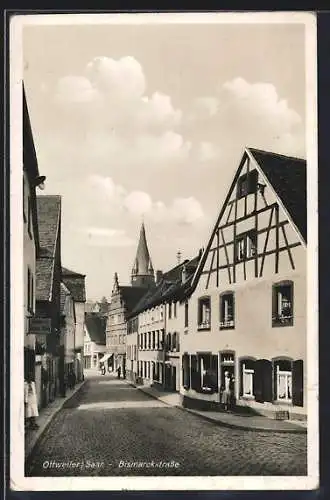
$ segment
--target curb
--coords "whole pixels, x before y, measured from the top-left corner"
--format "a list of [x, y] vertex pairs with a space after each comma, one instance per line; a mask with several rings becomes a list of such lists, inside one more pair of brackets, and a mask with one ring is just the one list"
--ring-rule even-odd
[[161, 401], [165, 404], [174, 408], [177, 408], [184, 411], [201, 418], [218, 426], [233, 429], [244, 430], [254, 432], [269, 432], [273, 433], [294, 434], [307, 434], [307, 429], [303, 428], [283, 429], [277, 429], [258, 427], [250, 427], [238, 424], [231, 423], [220, 420], [216, 420], [209, 416], [198, 412], [189, 408], [184, 407], [180, 405], [173, 405], [167, 402], [156, 396], [144, 391], [143, 389], [137, 386], [132, 383], [128, 382], [128, 384], [136, 388], [145, 394], [153, 398]]
[[65, 404], [82, 389], [87, 382], [85, 378], [81, 383], [67, 398], [63, 398], [60, 405], [54, 411], [47, 419], [42, 429], [40, 429], [39, 434], [37, 434], [35, 441], [28, 452], [25, 457], [25, 465], [27, 464], [30, 457], [34, 449], [48, 428], [50, 424], [53, 419], [62, 409], [64, 405]]
[[289, 434], [307, 434], [307, 429], [303, 428], [304, 427], [299, 428], [287, 429], [278, 429], [259, 427], [250, 427], [238, 424], [233, 424], [231, 423], [213, 419], [213, 418], [195, 411], [189, 408], [179, 407], [181, 409], [210, 422], [214, 424], [219, 426], [233, 429], [244, 430], [254, 432], [265, 432]]

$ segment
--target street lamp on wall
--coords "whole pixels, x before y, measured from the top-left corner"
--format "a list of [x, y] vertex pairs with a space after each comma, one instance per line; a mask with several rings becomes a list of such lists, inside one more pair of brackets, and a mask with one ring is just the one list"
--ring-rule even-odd
[[45, 186], [45, 184], [46, 176], [39, 176], [35, 178], [34, 183], [35, 187], [37, 187], [42, 190], [44, 190]]

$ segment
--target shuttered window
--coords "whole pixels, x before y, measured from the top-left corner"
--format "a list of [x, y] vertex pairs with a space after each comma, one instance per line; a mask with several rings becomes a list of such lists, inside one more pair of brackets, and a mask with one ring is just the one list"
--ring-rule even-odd
[[191, 388], [197, 391], [200, 390], [200, 375], [198, 369], [198, 360], [196, 355], [191, 355]]
[[271, 361], [264, 359], [260, 359], [255, 362], [254, 384], [254, 388], [255, 400], [259, 402], [273, 402], [273, 384], [272, 373], [273, 373]]
[[188, 354], [186, 352], [182, 357], [182, 384], [185, 389], [189, 389], [190, 387], [190, 359]]

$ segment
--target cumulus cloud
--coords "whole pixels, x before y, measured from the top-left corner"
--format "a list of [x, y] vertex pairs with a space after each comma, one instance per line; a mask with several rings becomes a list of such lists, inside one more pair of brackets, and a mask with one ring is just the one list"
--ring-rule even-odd
[[95, 194], [100, 202], [99, 196], [105, 197], [102, 201], [104, 204], [105, 209], [119, 213], [123, 211], [136, 218], [147, 215], [152, 220], [156, 222], [173, 222], [179, 224], [190, 225], [204, 218], [204, 213], [200, 202], [193, 196], [184, 198], [180, 197], [174, 198], [170, 204], [166, 204], [161, 200], [154, 201], [150, 195], [143, 191], [132, 191], [128, 192], [123, 186], [116, 185], [110, 177], [104, 177], [93, 174], [89, 179], [94, 188], [98, 188]]
[[262, 149], [266, 149], [285, 154], [304, 155], [304, 127], [300, 115], [290, 107], [288, 101], [280, 97], [274, 85], [262, 82], [249, 82], [243, 78], [237, 77], [232, 80], [224, 82], [217, 90], [214, 96], [205, 96], [197, 99], [193, 102], [192, 111], [187, 122], [189, 128], [195, 132], [199, 126], [200, 135], [204, 137], [204, 141], [200, 144], [197, 157], [201, 161], [205, 161], [205, 158], [213, 156], [212, 149], [221, 149], [221, 154], [225, 156], [235, 151], [240, 151], [246, 146], [258, 147]]
[[84, 149], [87, 156], [95, 159], [101, 163], [115, 157], [121, 166], [141, 166], [154, 168], [165, 165], [172, 161], [183, 161], [188, 157], [191, 145], [177, 130], [182, 120], [182, 111], [175, 108], [169, 95], [156, 91], [148, 95], [145, 75], [141, 64], [133, 57], [127, 56], [117, 60], [106, 57], [97, 57], [88, 63], [82, 75], [66, 76], [58, 80], [55, 96], [55, 102], [58, 106], [57, 113], [64, 113], [59, 132], [63, 134], [63, 140], [72, 143], [78, 130], [82, 131], [79, 137], [79, 142], [83, 133], [84, 141], [78, 146]]

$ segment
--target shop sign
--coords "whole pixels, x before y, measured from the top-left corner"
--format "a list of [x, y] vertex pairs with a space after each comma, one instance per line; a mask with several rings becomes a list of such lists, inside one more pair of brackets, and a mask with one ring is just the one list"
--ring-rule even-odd
[[29, 318], [29, 334], [39, 335], [50, 334], [51, 332], [51, 319], [49, 318], [42, 318], [32, 317], [34, 318]]

